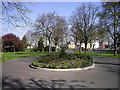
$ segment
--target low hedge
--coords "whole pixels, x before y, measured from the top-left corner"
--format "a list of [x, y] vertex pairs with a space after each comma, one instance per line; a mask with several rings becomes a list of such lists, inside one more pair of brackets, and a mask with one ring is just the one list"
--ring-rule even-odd
[[85, 55], [77, 54], [67, 54], [63, 57], [60, 57], [60, 55], [50, 55], [42, 56], [33, 61], [32, 60], [32, 65], [36, 67], [45, 68], [60, 69], [75, 68], [80, 68], [90, 66], [93, 64], [93, 59], [90, 57]]

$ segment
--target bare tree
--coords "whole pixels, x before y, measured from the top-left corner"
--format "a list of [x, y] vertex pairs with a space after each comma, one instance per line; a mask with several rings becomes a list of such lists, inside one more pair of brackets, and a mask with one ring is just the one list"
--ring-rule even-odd
[[98, 25], [96, 36], [97, 34], [97, 39], [99, 42], [99, 47], [102, 43], [103, 45], [103, 42], [107, 41], [108, 42], [108, 46], [109, 46], [110, 40], [110, 35], [108, 31], [107, 30], [106, 26], [103, 25], [103, 22], [102, 24], [100, 20], [98, 24], [97, 27]]
[[75, 16], [77, 15], [73, 15], [72, 17], [71, 15], [70, 23], [72, 27], [71, 26], [72, 35], [74, 38], [75, 47], [77, 47], [77, 43], [79, 42], [79, 53], [81, 50], [81, 45], [84, 39], [84, 38], [81, 32], [82, 32], [81, 28], [79, 26], [79, 21], [78, 20], [80, 19]]
[[67, 23], [65, 19], [64, 18], [54, 14], [56, 13], [54, 12], [50, 13], [48, 13], [46, 14], [40, 15], [36, 21], [35, 28], [35, 32], [42, 34], [45, 38], [46, 37], [49, 43], [49, 52], [50, 54], [51, 46], [52, 41], [53, 42], [56, 48], [56, 52], [57, 51], [57, 47], [59, 43], [59, 42], [63, 40], [64, 35], [63, 35], [67, 29]]
[[41, 34], [43, 34], [43, 36], [47, 37], [49, 44], [49, 54], [51, 49], [51, 44], [52, 38], [53, 30], [56, 26], [54, 25], [56, 25], [55, 20], [55, 12], [51, 12], [53, 13], [49, 13], [41, 15], [40, 15], [36, 21], [35, 26], [36, 33], [37, 32]]
[[86, 55], [88, 40], [89, 42], [90, 37], [94, 35], [94, 32], [96, 32], [96, 27], [97, 29], [96, 22], [97, 16], [96, 15], [98, 12], [99, 7], [98, 9], [98, 7], [90, 3], [86, 3], [84, 4], [83, 2], [82, 6], [81, 6], [78, 8], [76, 10], [73, 14], [73, 15], [76, 19], [77, 20], [73, 23], [76, 23], [76, 27], [78, 28], [80, 32], [83, 36], [84, 37], [85, 49], [85, 53]]
[[59, 16], [56, 16], [55, 19], [55, 27], [53, 27], [53, 31], [52, 40], [56, 48], [56, 53], [57, 51], [57, 47], [61, 40], [63, 40], [65, 32], [66, 32], [67, 28], [67, 23], [65, 19]]
[[71, 27], [72, 34], [71, 35], [74, 39], [75, 48], [77, 48], [78, 38], [78, 31], [76, 29], [72, 28]]
[[38, 41], [41, 35], [37, 33], [37, 34], [32, 31], [29, 30], [25, 35], [31, 49], [31, 46], [33, 46], [37, 47], [38, 43]]

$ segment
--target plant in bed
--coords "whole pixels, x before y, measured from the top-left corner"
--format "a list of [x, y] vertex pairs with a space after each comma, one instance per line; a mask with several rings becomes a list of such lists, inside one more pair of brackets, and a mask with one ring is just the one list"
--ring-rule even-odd
[[60, 53], [60, 55], [58, 54], [49, 54], [51, 55], [42, 56], [33, 61], [32, 60], [32, 65], [36, 67], [44, 68], [59, 69], [65, 69], [76, 68], [80, 68], [90, 66], [93, 64], [93, 59], [90, 57], [85, 55], [77, 54], [66, 54], [63, 56], [62, 57]]

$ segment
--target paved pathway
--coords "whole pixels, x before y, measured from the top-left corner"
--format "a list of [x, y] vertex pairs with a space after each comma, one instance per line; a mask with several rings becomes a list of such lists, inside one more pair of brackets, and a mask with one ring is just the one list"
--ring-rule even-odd
[[65, 50], [66, 54], [67, 53], [73, 54], [74, 53], [73, 50]]
[[96, 65], [94, 69], [83, 71], [78, 71], [68, 72], [70, 71], [65, 72], [49, 71], [40, 70], [31, 68], [29, 66], [31, 61], [38, 57], [29, 57], [14, 59], [3, 62], [2, 67], [2, 84], [3, 88], [65, 88], [65, 87], [73, 89], [74, 88], [118, 88], [118, 72], [118, 67], [120, 70], [120, 65], [118, 65], [118, 61], [117, 58], [103, 57], [96, 56], [94, 57]]

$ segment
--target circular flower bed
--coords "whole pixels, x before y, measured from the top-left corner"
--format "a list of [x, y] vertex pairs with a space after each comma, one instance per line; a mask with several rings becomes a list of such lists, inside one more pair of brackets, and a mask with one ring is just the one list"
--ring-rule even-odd
[[85, 55], [77, 54], [67, 54], [63, 56], [57, 55], [50, 55], [42, 56], [33, 61], [32, 60], [32, 65], [36, 67], [44, 68], [59, 69], [65, 69], [76, 68], [80, 68], [89, 66], [93, 65], [93, 59], [90, 57]]

